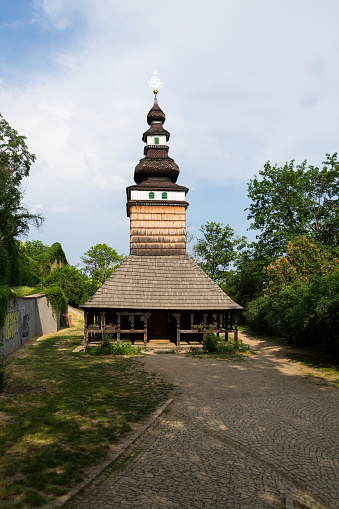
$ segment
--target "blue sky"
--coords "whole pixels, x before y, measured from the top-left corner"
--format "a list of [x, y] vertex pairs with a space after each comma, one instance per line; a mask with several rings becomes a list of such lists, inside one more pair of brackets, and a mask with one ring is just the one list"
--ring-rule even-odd
[[104, 242], [127, 255], [129, 251], [129, 221], [126, 215], [126, 186], [132, 185], [135, 165], [143, 155], [142, 133], [147, 129], [146, 116], [153, 102], [153, 94], [147, 83], [155, 68], [164, 84], [159, 94], [159, 103], [167, 117], [165, 126], [171, 133], [169, 154], [180, 167], [179, 184], [189, 187], [187, 221], [197, 236], [201, 225], [212, 220], [230, 225], [238, 235], [254, 236], [247, 228], [247, 182], [262, 169], [267, 160], [280, 165], [292, 159], [320, 165], [326, 153], [338, 151], [339, 113], [339, 33], [337, 29], [339, 6], [337, 0], [240, 0], [236, 2], [225, 0], [174, 0], [156, 3], [129, 0], [2, 0], [0, 17], [0, 112], [19, 133], [27, 136], [29, 149], [38, 156], [25, 185], [25, 203], [31, 211], [41, 210], [46, 219], [41, 233], [32, 229], [29, 238], [38, 239], [49, 245], [56, 241], [61, 243], [71, 263], [78, 263], [82, 254], [93, 244]]

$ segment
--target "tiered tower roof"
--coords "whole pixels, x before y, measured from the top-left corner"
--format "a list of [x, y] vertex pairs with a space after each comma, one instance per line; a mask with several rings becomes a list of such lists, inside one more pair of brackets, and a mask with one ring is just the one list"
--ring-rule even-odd
[[166, 117], [164, 113], [158, 104], [157, 97], [157, 93], [155, 92], [154, 104], [147, 115], [147, 121], [150, 126], [148, 130], [143, 133], [142, 139], [146, 144], [144, 151], [145, 156], [137, 165], [135, 169], [134, 178], [135, 182], [139, 184], [149, 179], [164, 180], [168, 180], [175, 184], [179, 174], [179, 168], [172, 158], [168, 157], [168, 152], [169, 148], [167, 144], [171, 134], [163, 127]]

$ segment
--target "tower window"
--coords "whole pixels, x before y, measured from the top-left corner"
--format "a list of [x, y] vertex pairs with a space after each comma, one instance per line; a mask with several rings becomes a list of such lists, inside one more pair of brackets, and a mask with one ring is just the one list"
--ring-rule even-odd
[[162, 199], [167, 199], [167, 192], [163, 192], [162, 195]]
[[149, 199], [154, 199], [155, 197], [154, 193], [152, 190], [149, 194]]
[[157, 144], [159, 144], [159, 137], [155, 137], [154, 139], [154, 143]]

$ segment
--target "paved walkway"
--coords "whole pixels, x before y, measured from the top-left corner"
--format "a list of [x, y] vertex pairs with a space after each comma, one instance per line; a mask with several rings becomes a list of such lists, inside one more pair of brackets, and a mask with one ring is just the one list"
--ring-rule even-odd
[[177, 386], [178, 391], [171, 406], [129, 449], [124, 457], [107, 469], [88, 487], [65, 506], [73, 509], [98, 508], [132, 508], [136, 509], [183, 508], [255, 509], [274, 508], [339, 508], [339, 390], [326, 385], [319, 385], [316, 379], [306, 377], [299, 364], [288, 361], [282, 354], [279, 347], [255, 340], [245, 340], [257, 351], [256, 355], [243, 362], [188, 358], [182, 355], [161, 355], [147, 356], [144, 360], [147, 369], [157, 372]]

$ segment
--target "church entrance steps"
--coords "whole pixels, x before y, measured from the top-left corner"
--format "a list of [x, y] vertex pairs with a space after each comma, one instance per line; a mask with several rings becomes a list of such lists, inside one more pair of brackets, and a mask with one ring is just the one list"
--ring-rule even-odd
[[169, 344], [172, 342], [168, 339], [152, 339], [147, 342], [151, 345], [158, 344], [164, 345]]
[[[162, 340], [164, 339], [154, 340], [155, 339], [147, 341], [147, 347], [145, 348], [143, 341], [138, 340], [131, 344], [135, 347], [140, 347], [142, 352], [151, 352], [153, 351], [157, 353], [166, 352], [178, 352], [182, 351], [186, 352], [191, 351], [202, 351], [204, 348], [201, 343], [192, 341], [193, 342], [180, 341], [180, 348], [173, 342], [169, 340]], [[87, 347], [91, 348], [100, 346], [101, 341], [95, 340], [88, 343]], [[86, 350], [83, 344], [78, 347], [80, 348], [73, 350], [77, 352]], [[113, 339], [112, 343], [116, 342]], [[132, 342], [127, 340], [126, 342]]]

